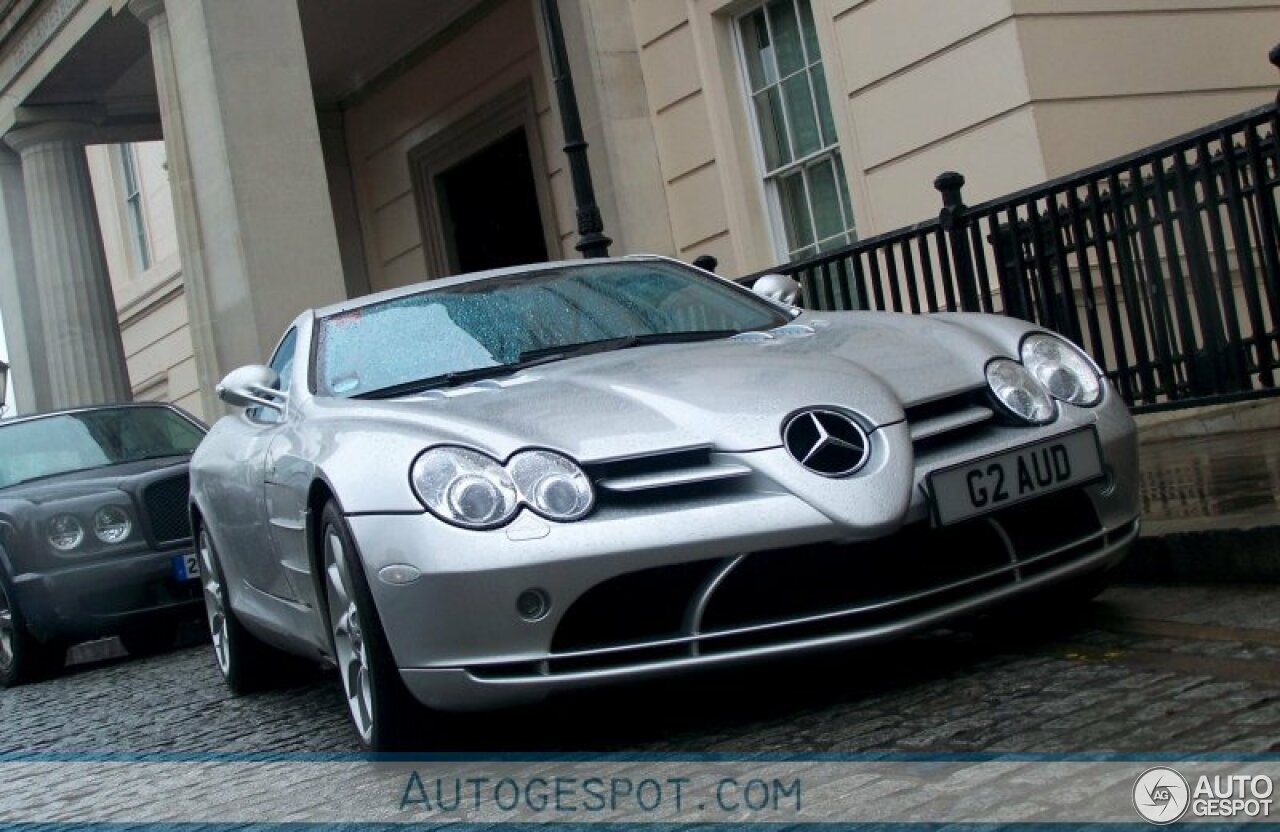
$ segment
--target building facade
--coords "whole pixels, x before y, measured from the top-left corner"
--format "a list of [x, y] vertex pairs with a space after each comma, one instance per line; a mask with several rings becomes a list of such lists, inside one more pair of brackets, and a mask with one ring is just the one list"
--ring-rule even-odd
[[[176, 399], [208, 419], [220, 412], [212, 387], [232, 367], [265, 360], [288, 321], [303, 308], [466, 270], [577, 255], [578, 221], [551, 72], [542, 0], [9, 0], [0, 11], [0, 294], [20, 411], [131, 397]], [[558, 0], [599, 205], [613, 252], [717, 257], [724, 275], [752, 272], [936, 215], [935, 174], [952, 168], [965, 174], [972, 203], [1055, 177], [1273, 100], [1276, 80], [1266, 55], [1280, 29], [1279, 0]]]

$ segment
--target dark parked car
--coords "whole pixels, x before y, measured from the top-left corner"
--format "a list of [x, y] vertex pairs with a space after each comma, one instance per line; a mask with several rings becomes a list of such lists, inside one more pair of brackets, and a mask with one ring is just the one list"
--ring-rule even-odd
[[198, 563], [193, 553], [187, 506], [189, 457], [204, 436], [205, 426], [175, 406], [158, 404], [131, 404], [91, 407], [0, 421], [0, 686], [11, 686], [61, 669], [70, 643], [117, 634], [131, 653], [151, 652], [173, 642], [175, 621], [202, 610]]

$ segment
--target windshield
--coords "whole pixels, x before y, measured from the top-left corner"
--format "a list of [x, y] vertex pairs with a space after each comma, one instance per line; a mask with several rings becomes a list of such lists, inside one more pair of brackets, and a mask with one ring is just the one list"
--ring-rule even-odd
[[6, 424], [0, 421], [0, 487], [53, 475], [160, 457], [190, 454], [203, 438], [203, 430], [166, 407], [121, 407], [54, 415]]
[[401, 387], [419, 382], [452, 383], [595, 350], [724, 337], [745, 331], [773, 328], [789, 321], [784, 311], [737, 288], [670, 262], [644, 261], [632, 263], [602, 263], [508, 276], [426, 291], [330, 316], [318, 322], [315, 376], [318, 395], [349, 397], [387, 392], [412, 392]]

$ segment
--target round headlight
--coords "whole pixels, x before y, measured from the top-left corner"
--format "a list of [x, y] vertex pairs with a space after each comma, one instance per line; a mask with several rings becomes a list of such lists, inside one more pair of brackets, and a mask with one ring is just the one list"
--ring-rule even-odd
[[1099, 376], [1093, 364], [1083, 352], [1063, 339], [1045, 334], [1034, 334], [1024, 339], [1020, 350], [1023, 364], [1054, 397], [1078, 406], [1091, 406], [1097, 404], [1101, 397], [1102, 388]]
[[430, 511], [446, 521], [470, 528], [488, 528], [509, 521], [517, 508], [518, 498], [515, 486], [504, 468], [492, 459], [478, 452], [459, 447], [441, 447], [427, 451], [418, 458], [411, 470], [411, 483], [416, 493]]
[[117, 543], [127, 538], [131, 532], [132, 526], [128, 513], [122, 508], [115, 506], [106, 506], [98, 510], [94, 516], [94, 534], [101, 542], [109, 544]]
[[1056, 419], [1056, 407], [1048, 392], [1024, 366], [1010, 359], [998, 358], [987, 363], [986, 372], [988, 384], [995, 398], [1012, 414], [1023, 421], [1034, 424], [1046, 424]]
[[536, 512], [552, 520], [569, 521], [582, 517], [591, 509], [594, 499], [593, 491], [588, 478], [574, 462], [558, 454], [536, 450], [522, 452], [512, 457], [507, 466], [512, 478], [525, 502]]
[[68, 552], [77, 548], [83, 543], [85, 535], [83, 526], [75, 516], [68, 514], [58, 514], [49, 520], [47, 526], [47, 539], [50, 545], [59, 551]]

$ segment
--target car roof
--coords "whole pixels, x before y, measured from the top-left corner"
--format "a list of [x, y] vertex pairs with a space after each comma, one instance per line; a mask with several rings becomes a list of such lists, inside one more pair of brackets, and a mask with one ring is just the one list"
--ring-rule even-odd
[[148, 402], [126, 402], [81, 406], [41, 412], [0, 419], [0, 428], [12, 425], [51, 417], [106, 410], [121, 409], [136, 409], [161, 407], [176, 411], [182, 415], [193, 418], [171, 403], [147, 401]]
[[534, 263], [438, 278], [363, 296], [327, 306], [313, 309], [301, 316], [313, 315], [317, 318], [327, 317], [371, 305], [428, 291], [515, 275], [567, 269], [579, 269], [601, 264], [648, 262], [665, 262], [674, 263], [690, 268], [689, 264], [666, 256], [646, 254], [604, 258], [580, 259]]

